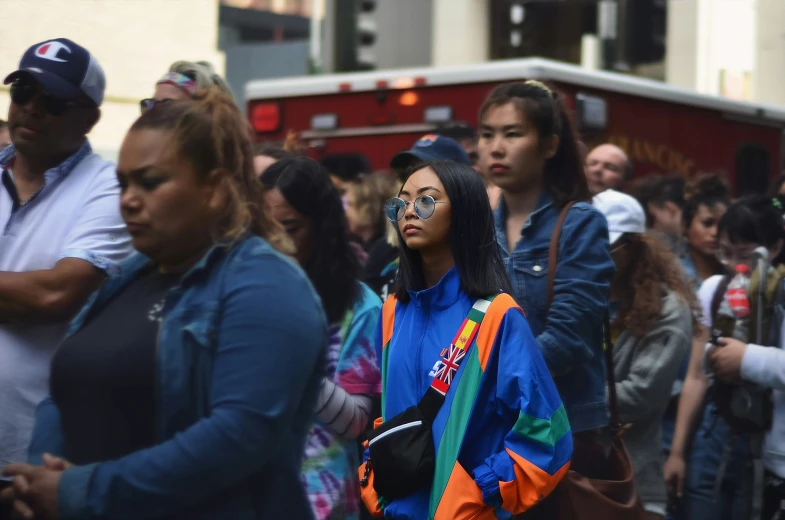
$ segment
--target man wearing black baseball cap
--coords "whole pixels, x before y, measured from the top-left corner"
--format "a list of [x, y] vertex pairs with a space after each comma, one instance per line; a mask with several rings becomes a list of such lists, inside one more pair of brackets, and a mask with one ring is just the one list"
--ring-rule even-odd
[[5, 78], [4, 84], [10, 84], [11, 104], [8, 123], [13, 143], [19, 155], [18, 161], [25, 163], [27, 157], [43, 166], [54, 166], [79, 149], [85, 141], [85, 136], [99, 120], [105, 87], [104, 73], [97, 61], [87, 50], [67, 39], [59, 38], [32, 46], [23, 55], [19, 68]]
[[107, 274], [118, 270], [118, 263], [132, 252], [129, 238], [119, 212], [119, 190], [113, 165], [93, 153], [86, 135], [98, 121], [105, 88], [104, 74], [94, 57], [87, 50], [70, 40], [59, 38], [32, 45], [23, 55], [19, 68], [6, 77], [4, 83], [11, 85], [8, 124], [12, 145], [0, 152], [0, 348], [0, 453], [0, 468], [13, 460], [24, 460], [31, 432], [35, 407], [48, 393], [48, 376], [51, 357], [63, 337], [69, 321]]
[[471, 166], [471, 161], [468, 155], [462, 146], [456, 141], [450, 138], [434, 134], [429, 134], [424, 136], [414, 143], [411, 149], [397, 154], [393, 157], [390, 163], [390, 167], [397, 172], [400, 176], [407, 172], [409, 169], [417, 164], [437, 159], [450, 160], [466, 165]]

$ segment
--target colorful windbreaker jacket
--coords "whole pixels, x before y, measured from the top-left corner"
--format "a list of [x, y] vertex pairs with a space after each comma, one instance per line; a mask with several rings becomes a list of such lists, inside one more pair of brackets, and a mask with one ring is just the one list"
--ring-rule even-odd
[[[456, 373], [433, 427], [436, 456], [436, 469], [432, 486], [390, 503], [373, 490], [373, 473], [368, 484], [362, 488], [363, 499], [372, 514], [388, 518], [418, 520], [505, 519], [524, 512], [547, 496], [567, 472], [573, 449], [572, 437], [566, 413], [554, 383], [522, 311], [509, 295], [501, 294], [494, 299], [487, 311], [474, 341]], [[461, 290], [458, 272], [453, 268], [437, 285], [424, 291], [410, 292], [411, 300], [406, 304], [390, 299], [385, 303], [377, 333], [377, 352], [383, 368], [382, 418], [377, 420], [377, 425], [418, 403], [430, 385], [440, 365], [442, 349], [448, 348], [475, 301]], [[358, 470], [360, 479], [365, 473], [366, 461]]]

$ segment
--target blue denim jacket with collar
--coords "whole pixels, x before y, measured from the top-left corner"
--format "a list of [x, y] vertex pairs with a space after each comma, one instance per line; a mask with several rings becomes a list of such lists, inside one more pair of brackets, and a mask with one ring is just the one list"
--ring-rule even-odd
[[[322, 376], [322, 360], [327, 341], [327, 324], [319, 298], [302, 270], [259, 237], [247, 237], [230, 247], [217, 245], [167, 294], [157, 345], [157, 445], [115, 460], [81, 466], [64, 471], [59, 487], [58, 511], [61, 520], [92, 519], [215, 519], [252, 520], [280, 518], [312, 518], [311, 510], [299, 480], [302, 454]], [[29, 455], [30, 463], [39, 463], [44, 452], [67, 456], [62, 436], [58, 409], [49, 397], [38, 408]], [[97, 315], [108, 300], [133, 281], [151, 261], [139, 254], [123, 264], [121, 274], [107, 280], [72, 323], [69, 336]]]
[[509, 251], [506, 227], [507, 210], [503, 197], [495, 213], [497, 238], [517, 302], [523, 308], [549, 369], [554, 377], [567, 413], [573, 433], [606, 426], [608, 421], [605, 394], [606, 383], [602, 329], [610, 285], [615, 269], [610, 253], [607, 221], [600, 212], [587, 203], [576, 203], [568, 213], [559, 236], [558, 263], [555, 273], [554, 296], [550, 310], [546, 309], [549, 247], [552, 235], [560, 213], [549, 193], [543, 190], [535, 210], [521, 229], [521, 236], [513, 251]]

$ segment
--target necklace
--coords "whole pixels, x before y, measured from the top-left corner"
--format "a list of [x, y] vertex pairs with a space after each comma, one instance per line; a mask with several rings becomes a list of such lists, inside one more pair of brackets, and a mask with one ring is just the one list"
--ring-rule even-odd
[[[19, 199], [18, 190], [16, 190], [17, 199], [20, 207], [25, 205], [25, 204], [29, 202], [32, 197], [32, 196], [27, 198], [23, 200], [20, 197]], [[14, 188], [16, 189], [16, 184], [13, 172], [11, 168], [7, 168], [7, 170], [14, 184]]]

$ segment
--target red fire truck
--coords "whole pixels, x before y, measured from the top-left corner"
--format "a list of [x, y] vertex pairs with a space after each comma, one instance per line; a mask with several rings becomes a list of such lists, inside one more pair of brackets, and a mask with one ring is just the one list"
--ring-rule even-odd
[[783, 130], [785, 126], [785, 107], [736, 101], [708, 95], [654, 81], [609, 72], [588, 70], [576, 66], [537, 58], [527, 58], [453, 67], [406, 69], [253, 81], [246, 85], [247, 114], [259, 141], [282, 141], [293, 130], [315, 159], [328, 154], [363, 153], [375, 168], [385, 168], [393, 154], [408, 148], [422, 135], [459, 122], [476, 128], [478, 108], [489, 91], [499, 83], [532, 79], [549, 82], [564, 93], [583, 141], [590, 147], [603, 142], [615, 143], [627, 151], [634, 163], [636, 177], [650, 173], [679, 173], [688, 178], [704, 172], [723, 173], [737, 194], [763, 191], [772, 177], [783, 169]]

